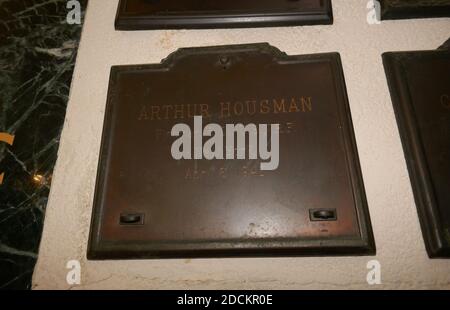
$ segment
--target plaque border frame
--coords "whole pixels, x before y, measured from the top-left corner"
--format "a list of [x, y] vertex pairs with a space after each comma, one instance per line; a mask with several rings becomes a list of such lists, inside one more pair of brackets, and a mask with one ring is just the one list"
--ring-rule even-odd
[[[109, 84], [95, 189], [87, 256], [88, 260], [129, 259], [194, 258], [242, 257], [331, 256], [352, 256], [375, 255], [376, 251], [375, 241], [370, 218], [356, 143], [341, 60], [339, 53], [329, 53], [289, 56], [267, 43], [257, 43], [253, 44], [186, 48], [179, 49], [171, 54], [159, 64], [133, 65], [123, 65], [111, 67], [110, 80]], [[101, 239], [101, 233], [102, 197], [100, 188], [104, 186], [106, 168], [108, 163], [108, 150], [110, 135], [110, 130], [114, 113], [113, 109], [116, 99], [117, 80], [120, 74], [143, 70], [162, 71], [170, 70], [181, 59], [190, 55], [209, 54], [213, 53], [221, 56], [235, 52], [252, 52], [267, 53], [273, 56], [273, 61], [280, 63], [309, 63], [317, 61], [326, 61], [330, 63], [333, 73], [335, 89], [340, 121], [342, 125], [341, 135], [344, 142], [348, 173], [351, 180], [357, 223], [360, 233], [357, 238], [347, 238], [311, 239], [307, 240], [282, 238], [259, 241], [249, 241], [223, 240], [219, 242], [154, 242], [147, 244], [140, 242], [127, 242], [105, 241]]]
[[450, 17], [450, 6], [438, 6], [432, 7], [422, 6], [406, 8], [398, 7], [393, 6], [389, 4], [389, 0], [379, 0], [381, 7], [381, 20], [389, 20], [410, 19], [433, 18]]
[[161, 15], [145, 15], [137, 17], [123, 15], [127, 0], [120, 0], [117, 10], [115, 22], [115, 29], [123, 31], [142, 30], [173, 29], [203, 29], [226, 28], [272, 27], [279, 26], [323, 25], [329, 25], [333, 24], [333, 12], [331, 0], [322, 0], [324, 7], [323, 12], [289, 12], [267, 13], [246, 13], [234, 14], [230, 13], [214, 14], [191, 14], [167, 16]]
[[434, 192], [431, 174], [428, 168], [424, 147], [422, 143], [418, 126], [412, 103], [410, 88], [407, 82], [401, 82], [406, 80], [406, 69], [404, 66], [404, 61], [412, 58], [450, 57], [450, 51], [443, 49], [441, 50], [398, 52], [387, 52], [382, 55], [383, 63], [391, 96], [392, 102], [399, 131], [414, 197], [420, 224], [428, 256], [431, 258], [450, 258], [450, 246], [446, 246], [444, 228], [439, 218], [439, 210], [437, 204], [437, 200]]

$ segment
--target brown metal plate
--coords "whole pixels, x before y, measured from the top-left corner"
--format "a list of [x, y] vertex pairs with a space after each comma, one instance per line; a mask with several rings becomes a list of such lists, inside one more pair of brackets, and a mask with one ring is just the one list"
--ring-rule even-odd
[[450, 0], [379, 0], [381, 5], [381, 20], [398, 19], [428, 18], [437, 17], [450, 17]]
[[247, 27], [276, 26], [310, 25], [315, 24], [332, 24], [333, 20], [331, 4], [331, 0], [256, 0], [234, 1], [212, 0], [205, 1], [199, 0], [121, 0], [118, 9], [115, 26], [117, 30], [173, 29], [182, 28], [224, 28]]
[[403, 144], [425, 242], [430, 257], [450, 257], [450, 51], [444, 49], [433, 51], [403, 52], [385, 53], [383, 59], [390, 88], [392, 99]]
[[[354, 137], [339, 54], [335, 53], [298, 56], [288, 56], [267, 44], [253, 44], [220, 47], [179, 49], [160, 64], [112, 67], [95, 198], [88, 257], [92, 259], [132, 258], [301, 255], [373, 254], [375, 249]], [[226, 128], [226, 124], [280, 124], [279, 165], [277, 170], [261, 170], [261, 160], [223, 160], [219, 159], [175, 160], [171, 153], [171, 147], [176, 138], [170, 134], [174, 125], [183, 123], [193, 128], [193, 115], [203, 115], [203, 125], [214, 123]]]

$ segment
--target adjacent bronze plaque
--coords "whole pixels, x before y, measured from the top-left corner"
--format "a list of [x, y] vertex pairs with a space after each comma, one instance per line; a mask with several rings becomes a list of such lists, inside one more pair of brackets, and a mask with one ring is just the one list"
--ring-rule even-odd
[[450, 51], [442, 50], [430, 51], [385, 53], [383, 58], [397, 120], [400, 131], [423, 233], [427, 249], [430, 257], [450, 257]]
[[375, 249], [355, 142], [340, 59], [338, 53], [297, 56], [289, 56], [266, 44], [180, 49], [160, 64], [148, 65], [118, 66], [112, 67], [96, 190], [88, 257], [92, 259], [186, 257], [375, 254]]
[[121, 0], [118, 9], [116, 20], [116, 30], [125, 30], [164, 29], [191, 28], [224, 28], [247, 27], [276, 26], [287, 26], [321, 24], [333, 24], [331, 0], [251, 0], [235, 1], [211, 0]]
[[448, 50], [450, 50], [450, 38], [440, 46], [439, 49]]
[[379, 0], [381, 5], [381, 17], [383, 20], [396, 19], [425, 18], [436, 17], [450, 17], [450, 0]]

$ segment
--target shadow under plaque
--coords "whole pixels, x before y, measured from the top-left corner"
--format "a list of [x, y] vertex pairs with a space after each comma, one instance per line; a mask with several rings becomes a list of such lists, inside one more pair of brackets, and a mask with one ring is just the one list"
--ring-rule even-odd
[[[179, 49], [160, 64], [112, 67], [96, 189], [88, 255], [89, 259], [200, 257], [251, 256], [339, 255], [368, 255], [376, 253], [357, 152], [340, 58], [337, 53], [296, 56], [288, 56], [267, 44], [229, 46]], [[237, 124], [245, 125], [248, 132], [233, 132]], [[184, 152], [184, 159], [177, 160], [172, 149]], [[171, 135], [178, 132], [180, 126], [185, 134], [181, 137]], [[239, 150], [243, 159], [220, 159], [238, 157]], [[185, 139], [183, 148], [175, 143]], [[272, 149], [272, 157], [263, 155]], [[213, 154], [215, 159], [204, 158]], [[263, 166], [271, 161], [272, 167]]]
[[210, 0], [120, 0], [115, 23], [116, 30], [174, 29], [185, 28], [226, 28], [249, 27], [280, 26], [310, 25], [319, 24], [333, 24], [331, 0], [254, 0], [234, 1]]
[[446, 49], [444, 44], [442, 49], [431, 51], [399, 52], [392, 52], [383, 54], [383, 60], [390, 89], [392, 100], [403, 145], [425, 243], [429, 256], [433, 258], [443, 257], [450, 258], [450, 90], [450, 50]]
[[381, 5], [381, 20], [400, 19], [428, 18], [437, 17], [450, 17], [450, 0], [379, 0]]

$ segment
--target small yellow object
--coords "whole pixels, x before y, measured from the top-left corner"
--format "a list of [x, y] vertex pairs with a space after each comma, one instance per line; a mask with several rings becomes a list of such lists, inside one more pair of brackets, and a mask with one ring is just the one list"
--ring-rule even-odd
[[[0, 142], [4, 142], [10, 145], [12, 145], [14, 141], [15, 136], [5, 133], [1, 132], [0, 135]], [[0, 186], [3, 183], [4, 173], [0, 173]]]
[[44, 176], [37, 174], [36, 173], [33, 177], [33, 179], [36, 183], [41, 184], [45, 183], [45, 179]]

